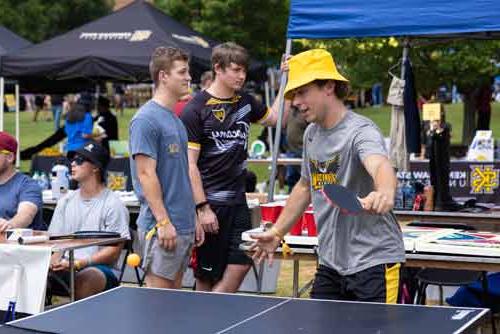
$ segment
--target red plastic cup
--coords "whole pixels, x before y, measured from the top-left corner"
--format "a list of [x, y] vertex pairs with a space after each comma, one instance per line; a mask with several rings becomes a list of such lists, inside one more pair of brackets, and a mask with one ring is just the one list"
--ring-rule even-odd
[[270, 203], [260, 204], [262, 222], [265, 223], [270, 223], [274, 224], [279, 216], [283, 208], [283, 205], [277, 202], [272, 202]]
[[289, 233], [291, 235], [298, 236], [302, 235], [302, 225], [303, 227], [302, 217], [300, 217], [291, 229]]
[[314, 217], [314, 214], [312, 210], [308, 210], [303, 214], [302, 221], [302, 229], [307, 231], [308, 236], [317, 236], [317, 229]]

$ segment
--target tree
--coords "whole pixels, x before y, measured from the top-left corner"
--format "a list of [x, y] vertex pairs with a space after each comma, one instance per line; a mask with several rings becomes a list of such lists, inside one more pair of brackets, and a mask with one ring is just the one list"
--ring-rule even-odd
[[277, 64], [284, 50], [286, 35], [286, 29], [288, 16], [289, 0], [156, 0], [155, 5], [177, 20], [214, 39], [222, 41], [233, 41], [247, 48], [255, 58]]
[[110, 13], [112, 8], [112, 4], [111, 0], [77, 0], [55, 1], [33, 0], [0, 0], [0, 23], [9, 29], [23, 37], [33, 42], [37, 43], [61, 34]]
[[[495, 72], [494, 63], [500, 60], [500, 41], [466, 39], [454, 40], [437, 40], [415, 39], [410, 41], [411, 46], [410, 55], [415, 75], [417, 91], [426, 96], [433, 95], [442, 84], [447, 85], [449, 89], [452, 84], [456, 84], [464, 99], [464, 124], [462, 138], [464, 144], [470, 143], [475, 129], [475, 92], [481, 81], [485, 76], [493, 76]], [[371, 39], [351, 39], [320, 41], [300, 41], [294, 50], [302, 48], [323, 47], [331, 51], [338, 63], [342, 65], [342, 70], [349, 78], [354, 88], [368, 88], [376, 82], [382, 81], [386, 89], [391, 78], [387, 71], [401, 58], [402, 52], [401, 42], [391, 38], [373, 38]], [[392, 71], [395, 75], [399, 76], [399, 66]]]

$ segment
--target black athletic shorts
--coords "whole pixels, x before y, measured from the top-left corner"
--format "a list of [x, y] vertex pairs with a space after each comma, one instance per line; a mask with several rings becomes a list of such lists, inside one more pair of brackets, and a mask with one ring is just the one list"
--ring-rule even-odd
[[251, 221], [250, 212], [246, 204], [232, 206], [221, 206], [211, 205], [211, 209], [213, 210], [217, 217], [219, 225], [219, 230], [217, 234], [209, 233], [205, 233], [205, 242], [196, 250], [197, 260], [196, 268], [194, 273], [195, 277], [213, 284], [221, 279], [228, 264], [235, 264], [248, 265], [252, 264], [252, 259], [245, 254], [239, 247], [242, 241], [241, 236], [242, 232], [251, 229]]
[[351, 275], [343, 276], [336, 271], [324, 265], [320, 265], [317, 270], [311, 292], [311, 298], [319, 299], [343, 300], [388, 303], [396, 303], [398, 299], [400, 280], [400, 275], [401, 265], [398, 263], [392, 264], [381, 264]]

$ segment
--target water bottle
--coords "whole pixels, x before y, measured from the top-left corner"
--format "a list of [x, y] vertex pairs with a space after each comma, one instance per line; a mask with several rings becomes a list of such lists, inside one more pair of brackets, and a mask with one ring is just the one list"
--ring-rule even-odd
[[51, 181], [52, 197], [57, 200], [66, 193], [69, 188], [69, 171], [68, 167], [64, 164], [60, 163], [56, 163], [52, 169], [51, 174]]
[[404, 198], [404, 209], [407, 210], [413, 210], [413, 206], [416, 194], [413, 185], [407, 183], [403, 192]]
[[36, 184], [39, 184], [40, 176], [39, 177], [39, 172], [37, 171], [36, 170], [33, 174], [32, 179], [38, 183]]
[[49, 187], [49, 181], [47, 176], [45, 172], [41, 172], [40, 174], [39, 181], [40, 186], [42, 190], [47, 190]]
[[396, 190], [394, 204], [394, 208], [397, 210], [403, 210], [404, 208], [404, 202], [403, 185], [401, 185], [396, 188]]

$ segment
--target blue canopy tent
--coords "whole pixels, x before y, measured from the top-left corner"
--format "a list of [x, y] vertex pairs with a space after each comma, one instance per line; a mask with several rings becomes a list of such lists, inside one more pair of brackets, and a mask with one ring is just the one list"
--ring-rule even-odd
[[500, 37], [500, 23], [498, 19], [500, 12], [500, 2], [496, 0], [479, 0], [475, 1], [465, 0], [438, 0], [434, 1], [420, 0], [403, 0], [399, 1], [375, 0], [370, 1], [354, 0], [349, 1], [323, 0], [291, 0], [290, 13], [287, 34], [288, 39], [306, 38], [311, 39], [321, 39], [365, 37], [408, 36], [433, 36], [468, 35], [475, 34], [479, 37], [488, 37], [494, 34]]
[[[334, 0], [290, 0], [290, 12], [287, 32], [286, 55], [291, 55], [291, 40], [296, 39], [327, 39], [365, 37], [390, 37], [388, 36], [439, 38], [446, 37], [459, 37], [492, 39], [500, 37], [500, 1], [496, 0], [438, 0], [434, 1], [420, 0], [402, 0], [398, 1], [376, 0], [369, 1], [361, 0], [342, 1]], [[269, 200], [272, 200], [277, 168], [276, 164], [278, 153], [276, 149], [273, 153], [273, 161], [270, 182]], [[281, 130], [283, 103], [283, 91], [287, 80], [286, 76], [282, 76], [280, 84], [280, 92], [281, 104], [277, 127]], [[408, 44], [405, 43], [403, 51], [403, 64], [408, 55]], [[275, 143], [280, 143], [280, 131], [277, 131]]]

